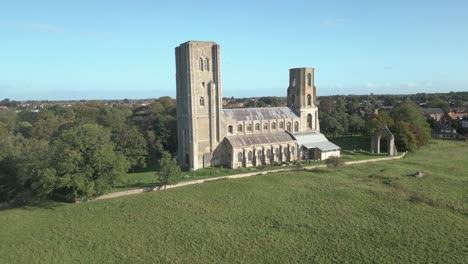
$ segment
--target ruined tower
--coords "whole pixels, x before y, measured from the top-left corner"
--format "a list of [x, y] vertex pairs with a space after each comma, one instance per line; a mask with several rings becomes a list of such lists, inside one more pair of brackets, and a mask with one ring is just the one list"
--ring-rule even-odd
[[300, 132], [316, 131], [320, 132], [318, 114], [318, 109], [316, 103], [316, 88], [314, 84], [314, 68], [294, 68], [289, 70], [289, 86], [287, 92], [287, 105], [296, 112], [296, 114], [300, 116], [301, 122]]
[[197, 169], [202, 167], [206, 167], [211, 165], [213, 151], [224, 137], [221, 124], [222, 120], [222, 100], [220, 66], [220, 46], [214, 42], [194, 41], [188, 41], [175, 48], [176, 58], [176, 79], [177, 93], [176, 98], [177, 102], [178, 160], [181, 167], [192, 169]]

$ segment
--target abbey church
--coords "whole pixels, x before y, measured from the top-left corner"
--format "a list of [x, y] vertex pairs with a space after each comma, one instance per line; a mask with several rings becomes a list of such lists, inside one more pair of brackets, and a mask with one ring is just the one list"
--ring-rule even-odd
[[176, 56], [178, 156], [179, 166], [194, 170], [201, 168], [221, 165], [232, 168], [256, 166], [267, 164], [289, 162], [297, 160], [323, 160], [331, 156], [340, 156], [340, 148], [327, 140], [325, 136], [320, 133], [318, 110], [316, 103], [316, 88], [314, 84], [314, 68], [294, 68], [289, 70], [289, 84], [287, 90], [287, 107], [242, 108], [234, 109], [222, 109], [222, 86], [220, 66], [220, 46], [214, 42], [194, 41], [187, 41], [175, 49]]

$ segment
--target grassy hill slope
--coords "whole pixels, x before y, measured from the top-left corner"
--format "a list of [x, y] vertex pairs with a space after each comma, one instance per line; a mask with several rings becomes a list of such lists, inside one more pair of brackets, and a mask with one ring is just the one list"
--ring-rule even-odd
[[[244, 262], [259, 263], [312, 262], [366, 262], [389, 263], [424, 262], [461, 263], [468, 258], [468, 204], [468, 147], [468, 143], [435, 141], [420, 151], [399, 161], [381, 162], [343, 167], [336, 172], [324, 169], [268, 175], [236, 180], [219, 181], [160, 192], [80, 204], [56, 204], [48, 208], [28, 208], [0, 211], [0, 263], [67, 263], [72, 262], [93, 263], [138, 262], [205, 263], [210, 262], [223, 263]], [[419, 179], [409, 175], [419, 170], [425, 173], [425, 177]]]

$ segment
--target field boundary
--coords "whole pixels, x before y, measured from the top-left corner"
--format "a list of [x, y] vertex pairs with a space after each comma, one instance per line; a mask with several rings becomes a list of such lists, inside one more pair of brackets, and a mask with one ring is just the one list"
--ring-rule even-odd
[[[211, 182], [220, 180], [233, 179], [243, 178], [248, 177], [259, 175], [264, 175], [272, 173], [294, 171], [301, 171], [305, 170], [319, 168], [323, 168], [327, 165], [313, 165], [311, 166], [294, 167], [286, 168], [282, 168], [264, 171], [258, 171], [246, 173], [230, 175], [214, 177], [203, 179], [181, 182], [176, 184], [170, 185], [163, 187], [147, 187], [123, 191], [115, 192], [107, 194], [102, 195], [92, 200], [93, 201], [115, 198], [131, 195], [149, 192], [158, 191], [186, 186]], [[344, 162], [344, 165], [349, 165], [366, 163], [373, 162], [394, 160], [398, 160], [402, 158], [406, 155], [406, 152], [401, 155], [389, 157], [369, 159], [365, 160], [352, 161]]]

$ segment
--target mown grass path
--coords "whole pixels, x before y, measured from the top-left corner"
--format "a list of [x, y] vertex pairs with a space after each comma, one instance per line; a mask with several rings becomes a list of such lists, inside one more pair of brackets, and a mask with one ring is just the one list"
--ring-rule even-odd
[[[306, 171], [283, 172], [236, 180], [221, 180], [158, 192], [78, 204], [54, 204], [47, 208], [25, 208], [0, 211], [0, 263], [337, 263], [465, 263], [468, 258], [468, 172], [468, 143], [435, 141], [417, 153], [407, 155], [404, 159], [388, 162], [375, 162], [342, 167], [335, 171], [323, 168]], [[425, 177], [419, 179], [410, 175], [417, 171], [424, 171]]]
[[[325, 165], [314, 165], [312, 166], [292, 167], [273, 169], [262, 171], [258, 171], [246, 173], [241, 173], [232, 175], [222, 176], [216, 176], [203, 179], [194, 180], [181, 182], [176, 184], [166, 186], [162, 188], [156, 187], [150, 187], [138, 188], [130, 190], [109, 193], [96, 198], [94, 201], [114, 198], [138, 194], [155, 191], [177, 188], [196, 184], [200, 184], [220, 180], [235, 179], [255, 176], [281, 172], [296, 171], [300, 171], [328, 167]], [[345, 162], [344, 165], [363, 164], [361, 163], [377, 162], [402, 159], [405, 155], [404, 153], [401, 155], [397, 156], [377, 158], [371, 159], [352, 161]]]

